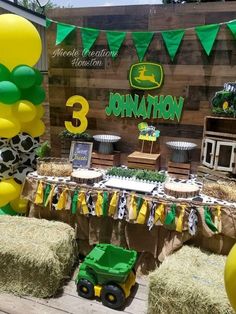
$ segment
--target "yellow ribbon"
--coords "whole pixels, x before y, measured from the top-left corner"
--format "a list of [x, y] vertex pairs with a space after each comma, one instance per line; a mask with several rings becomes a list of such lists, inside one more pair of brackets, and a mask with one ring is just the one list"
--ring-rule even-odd
[[60, 196], [57, 204], [56, 209], [59, 210], [65, 209], [67, 200], [67, 196], [68, 188], [67, 188], [64, 190], [63, 191]]
[[165, 216], [165, 209], [164, 204], [160, 204], [156, 209], [155, 211], [154, 224], [157, 223], [158, 220], [160, 220], [162, 224], [164, 224]]
[[102, 209], [103, 199], [102, 192], [98, 192], [98, 195], [95, 207], [95, 211], [97, 216], [99, 217], [102, 216]]
[[140, 224], [144, 224], [146, 219], [147, 211], [148, 207], [148, 203], [147, 200], [144, 200], [144, 201], [139, 212], [138, 217], [136, 222]]
[[138, 215], [137, 209], [137, 205], [135, 197], [135, 195], [132, 195], [131, 198], [129, 212], [129, 220], [136, 220], [137, 218], [137, 213]]
[[86, 197], [84, 192], [80, 192], [78, 198], [77, 208], [78, 207], [80, 207], [81, 205], [82, 212], [84, 215], [88, 215], [89, 214], [89, 210], [86, 202]]
[[37, 204], [42, 204], [43, 202], [43, 195], [44, 197], [43, 193], [44, 195], [43, 190], [43, 183], [41, 180], [38, 185], [37, 192], [36, 190], [36, 195], [34, 203]]
[[180, 205], [180, 207], [181, 207], [179, 216], [177, 220], [176, 227], [176, 231], [178, 232], [182, 232], [183, 230], [183, 221], [186, 208], [186, 205]]
[[46, 207], [49, 203], [50, 201], [50, 205], [51, 207], [51, 202], [54, 194], [55, 186], [56, 185], [52, 185], [51, 188], [51, 190], [45, 203], [45, 205]]
[[222, 206], [218, 205], [216, 207], [216, 214], [214, 218], [214, 223], [216, 227], [217, 228], [219, 233], [221, 233], [222, 229], [222, 225], [221, 214], [221, 207]]
[[119, 196], [117, 191], [115, 192], [114, 193], [111, 199], [108, 211], [108, 215], [110, 216], [114, 216], [117, 208], [117, 205], [119, 197], [117, 196]]

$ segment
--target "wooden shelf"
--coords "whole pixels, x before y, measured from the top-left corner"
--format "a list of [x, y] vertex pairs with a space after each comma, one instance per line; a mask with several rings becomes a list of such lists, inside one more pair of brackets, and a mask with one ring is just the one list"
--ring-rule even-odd
[[128, 167], [131, 168], [145, 169], [152, 170], [158, 170], [159, 168], [160, 154], [154, 154], [144, 153], [137, 151], [134, 152], [128, 156]]

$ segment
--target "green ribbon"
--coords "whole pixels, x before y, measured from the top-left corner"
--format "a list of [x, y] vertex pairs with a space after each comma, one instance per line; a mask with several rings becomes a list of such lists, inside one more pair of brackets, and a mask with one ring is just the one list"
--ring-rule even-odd
[[235, 40], [236, 38], [236, 20], [232, 21], [228, 23], [226, 23], [227, 26], [230, 30]]
[[207, 225], [213, 232], [217, 232], [218, 230], [214, 224], [212, 218], [210, 210], [207, 206], [204, 206], [204, 215], [205, 221]]
[[170, 57], [172, 61], [173, 61], [178, 50], [186, 30], [180, 29], [177, 30], [167, 31], [162, 31], [161, 34], [166, 47]]
[[103, 194], [103, 199], [102, 210], [103, 216], [108, 216], [108, 204], [109, 206], [108, 201], [108, 193], [106, 190]]
[[143, 59], [150, 44], [154, 35], [154, 32], [133, 32], [132, 35], [133, 42], [135, 46], [140, 63]]
[[76, 190], [73, 195], [71, 207], [72, 214], [76, 214], [77, 210], [78, 196], [79, 191], [77, 190]]
[[72, 31], [76, 29], [76, 26], [67, 24], [59, 23], [57, 23], [57, 27], [56, 40], [56, 45], [59, 45]]
[[107, 31], [106, 34], [107, 42], [111, 53], [112, 59], [115, 59], [121, 46], [125, 39], [127, 33], [123, 32]]
[[47, 184], [44, 192], [43, 201], [43, 205], [46, 206], [46, 202], [50, 193], [51, 189], [51, 185], [49, 184]]
[[220, 25], [218, 24], [210, 24], [212, 25], [207, 25], [195, 27], [195, 31], [199, 40], [207, 55], [209, 56], [211, 52], [220, 27]]
[[49, 28], [52, 23], [52, 20], [48, 18], [46, 18], [46, 28]]
[[171, 225], [174, 221], [176, 216], [176, 206], [177, 208], [176, 204], [172, 204], [171, 207], [171, 208], [167, 214], [165, 220], [165, 222], [163, 222], [167, 225]]
[[82, 43], [84, 51], [83, 55], [86, 56], [87, 56], [90, 50], [94, 44], [97, 39], [99, 35], [100, 31], [96, 29], [86, 28], [81, 28], [80, 31], [81, 33]]
[[138, 197], [137, 202], [137, 212], [139, 213], [140, 210], [142, 206], [143, 202], [144, 201], [142, 197]]

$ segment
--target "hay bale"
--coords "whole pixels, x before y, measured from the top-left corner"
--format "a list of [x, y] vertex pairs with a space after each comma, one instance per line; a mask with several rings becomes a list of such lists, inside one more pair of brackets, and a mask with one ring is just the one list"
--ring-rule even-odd
[[75, 260], [75, 254], [76, 250], [75, 241], [75, 232], [69, 225], [58, 222], [52, 222], [32, 218], [0, 216], [0, 259], [1, 263], [0, 272], [0, 292], [10, 292], [19, 295], [28, 295], [38, 297], [48, 297], [54, 295], [61, 285], [63, 279], [69, 275]]
[[227, 298], [224, 286], [224, 269], [226, 257], [203, 252], [200, 249], [186, 246], [165, 259], [161, 266], [149, 275], [149, 302], [148, 314], [155, 314], [205, 314], [210, 313], [219, 314], [227, 314], [234, 313]]

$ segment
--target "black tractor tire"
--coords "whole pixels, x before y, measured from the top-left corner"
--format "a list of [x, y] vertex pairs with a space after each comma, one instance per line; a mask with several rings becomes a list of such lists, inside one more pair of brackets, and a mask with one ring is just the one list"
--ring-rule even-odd
[[88, 280], [84, 279], [80, 279], [77, 285], [77, 291], [79, 295], [80, 296], [84, 298], [90, 299], [94, 298], [94, 287], [93, 283], [92, 283]]
[[125, 295], [121, 287], [112, 284], [108, 284], [108, 285], [103, 286], [101, 294], [101, 298], [103, 305], [112, 309], [116, 309], [114, 310], [120, 309], [124, 306], [125, 302]]

